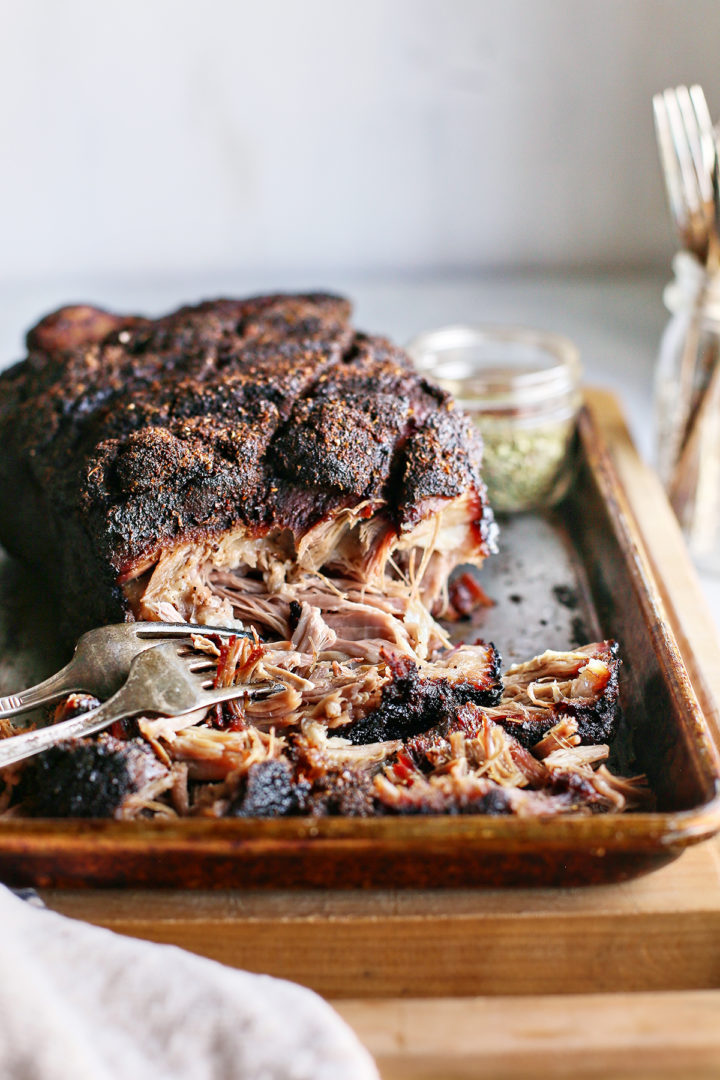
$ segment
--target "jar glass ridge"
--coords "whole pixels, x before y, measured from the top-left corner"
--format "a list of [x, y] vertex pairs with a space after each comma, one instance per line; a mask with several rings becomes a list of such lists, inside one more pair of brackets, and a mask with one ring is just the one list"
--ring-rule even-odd
[[557, 334], [520, 327], [497, 325], [455, 325], [420, 334], [406, 347], [417, 368], [452, 393], [457, 405], [470, 415], [483, 435], [485, 445], [483, 472], [491, 504], [497, 511], [515, 511], [544, 508], [555, 503], [565, 494], [571, 481], [576, 417], [581, 402], [580, 389], [581, 370], [577, 348], [569, 340]]

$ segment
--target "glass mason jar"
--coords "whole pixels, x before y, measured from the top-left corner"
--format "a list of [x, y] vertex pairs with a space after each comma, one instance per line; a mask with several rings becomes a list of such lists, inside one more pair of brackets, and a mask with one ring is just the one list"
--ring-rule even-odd
[[720, 273], [711, 274], [688, 252], [679, 252], [673, 260], [674, 279], [665, 289], [663, 297], [671, 316], [661, 340], [655, 378], [655, 423], [657, 468], [697, 566], [710, 573], [720, 573]]
[[498, 511], [512, 512], [549, 507], [561, 499], [568, 489], [572, 477], [577, 413], [581, 403], [580, 382], [581, 370], [577, 348], [567, 339], [555, 334], [512, 326], [478, 326], [454, 325], [426, 332], [412, 339], [406, 348], [418, 369], [453, 394], [458, 406], [470, 415], [482, 433], [485, 446], [482, 470], [491, 506]]

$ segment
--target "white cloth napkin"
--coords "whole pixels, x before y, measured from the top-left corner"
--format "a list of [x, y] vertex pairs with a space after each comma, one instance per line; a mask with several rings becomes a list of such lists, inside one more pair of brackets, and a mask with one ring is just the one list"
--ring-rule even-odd
[[0, 887], [0, 1075], [3, 1080], [320, 1080], [378, 1080], [378, 1073], [369, 1055], [331, 1007], [311, 991], [282, 980], [234, 970], [175, 948], [131, 939], [33, 906]]

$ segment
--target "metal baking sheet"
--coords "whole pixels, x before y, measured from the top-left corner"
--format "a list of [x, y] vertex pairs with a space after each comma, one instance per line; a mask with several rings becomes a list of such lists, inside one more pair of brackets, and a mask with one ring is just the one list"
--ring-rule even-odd
[[[622, 658], [621, 687], [628, 747], [636, 753], [638, 771], [646, 772], [657, 798], [656, 812], [543, 818], [496, 815], [444, 815], [416, 817], [138, 820], [132, 821], [28, 820], [9, 818], [0, 821], [0, 879], [17, 884], [282, 887], [303, 885], [341, 888], [354, 886], [571, 885], [623, 880], [662, 865], [720, 827], [719, 766], [699, 705], [665, 615], [640, 536], [599, 431], [589, 411], [580, 417], [578, 472], [571, 492], [554, 514], [517, 516], [504, 522], [502, 553], [487, 562], [480, 580], [493, 603], [477, 621], [456, 624], [455, 635], [494, 640], [508, 664], [548, 648], [559, 649], [608, 636], [618, 639]], [[0, 686], [7, 693], [45, 675], [65, 658], [54, 631], [55, 613], [35, 581], [14, 563], [0, 563]]]
[[[531, 513], [500, 517], [500, 552], [487, 560], [478, 578], [493, 605], [480, 610], [472, 619], [473, 631], [496, 645], [503, 657], [504, 667], [527, 659], [548, 649], [565, 650], [597, 640], [603, 637], [594, 607], [585, 569], [564, 524], [562, 515], [556, 512], [543, 515]], [[468, 623], [458, 623], [453, 629], [453, 639], [460, 640], [468, 638]]]

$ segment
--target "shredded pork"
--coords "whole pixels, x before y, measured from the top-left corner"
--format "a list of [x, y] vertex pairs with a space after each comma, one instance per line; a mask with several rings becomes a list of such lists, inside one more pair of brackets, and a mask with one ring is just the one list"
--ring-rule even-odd
[[[88, 770], [111, 760], [122, 794], [111, 809], [117, 818], [305, 814], [475, 813], [537, 815], [619, 812], [648, 804], [650, 798], [643, 778], [615, 778], [606, 765], [618, 717], [617, 647], [608, 641], [565, 652], [547, 651], [502, 673], [494, 646], [481, 641], [454, 647], [432, 611], [459, 617], [471, 603], [487, 603], [487, 597], [465, 570], [456, 589], [447, 589], [448, 572], [470, 552], [468, 508], [460, 496], [404, 534], [390, 530], [382, 508], [369, 504], [341, 511], [309, 530], [298, 544], [286, 530], [259, 538], [242, 529], [166, 552], [124, 583], [138, 617], [196, 623], [206, 629], [193, 637], [194, 647], [215, 659], [218, 687], [268, 681], [282, 684], [283, 690], [263, 700], [242, 698], [182, 718], [146, 717], [97, 741], [98, 754], [86, 752]], [[2, 813], [34, 812], [33, 768], [8, 776], [0, 802]], [[213, 635], [213, 624], [234, 627], [238, 633], [225, 643]], [[90, 706], [75, 696], [62, 706], [67, 714]]]
[[[236, 700], [222, 707], [179, 718], [141, 718], [131, 732], [98, 737], [98, 748], [125, 768], [126, 790], [112, 811], [117, 818], [196, 816], [268, 816], [292, 814], [374, 814], [481, 813], [525, 816], [621, 812], [651, 805], [652, 799], [644, 777], [616, 777], [607, 767], [609, 744], [582, 736], [588, 712], [604, 714], [616, 680], [617, 660], [611, 643], [603, 642], [564, 654], [547, 652], [507, 671], [503, 692], [496, 685], [497, 656], [490, 645], [463, 645], [420, 662], [388, 652], [375, 664], [353, 657], [335, 655], [337, 641], [318, 608], [302, 602], [291, 638], [262, 643], [256, 632], [240, 634], [223, 645], [209, 630], [193, 639], [194, 646], [217, 660], [216, 685], [241, 685], [270, 678], [282, 682], [286, 690], [265, 702]], [[32, 769], [7, 771], [0, 812], [12, 815], [34, 811]], [[76, 698], [66, 706], [76, 712], [84, 703]], [[481, 703], [488, 693], [499, 698], [495, 704]], [[70, 757], [79, 751], [70, 745], [63, 752]]]
[[181, 544], [163, 554], [149, 567], [142, 562], [124, 580], [124, 590], [138, 618], [191, 622], [202, 625], [254, 627], [261, 633], [285, 639], [291, 638], [291, 602], [319, 607], [327, 627], [337, 635], [337, 653], [362, 656], [377, 663], [381, 645], [421, 659], [449, 643], [447, 634], [431, 614], [446, 615], [450, 607], [447, 589], [448, 574], [460, 563], [482, 564], [485, 555], [478, 547], [474, 518], [477, 512], [470, 492], [451, 499], [435, 500], [423, 506], [419, 522], [412, 528], [397, 531], [390, 523], [383, 505], [366, 502], [336, 511], [297, 539], [287, 528], [259, 536], [240, 526], [219, 538]]
[[[617, 647], [609, 641], [565, 652], [549, 651], [509, 668], [501, 681], [500, 659], [493, 646], [482, 641], [452, 647], [446, 631], [430, 611], [461, 616], [469, 604], [488, 600], [466, 570], [453, 590], [447, 588], [448, 571], [469, 553], [467, 509], [460, 497], [404, 535], [389, 529], [383, 510], [368, 504], [338, 513], [311, 529], [297, 545], [287, 532], [256, 538], [240, 528], [215, 541], [184, 545], [164, 554], [124, 584], [139, 617], [194, 622], [206, 628], [193, 638], [194, 647], [216, 660], [216, 686], [273, 681], [284, 689], [263, 701], [243, 698], [181, 718], [142, 718], [128, 730], [112, 732], [114, 755], [120, 757], [126, 790], [113, 809], [114, 816], [267, 816], [292, 814], [471, 813], [538, 815], [620, 812], [650, 803], [643, 777], [615, 778], [606, 765], [618, 715]], [[33, 783], [15, 773], [8, 778], [0, 809], [10, 814], [33, 809]], [[237, 628], [228, 644], [213, 636], [213, 624]], [[63, 705], [65, 712], [90, 707], [75, 697]], [[137, 749], [149, 752], [152, 770]]]

